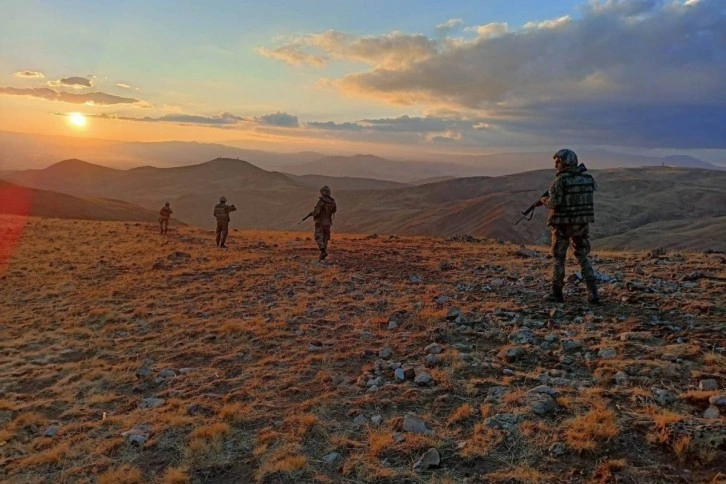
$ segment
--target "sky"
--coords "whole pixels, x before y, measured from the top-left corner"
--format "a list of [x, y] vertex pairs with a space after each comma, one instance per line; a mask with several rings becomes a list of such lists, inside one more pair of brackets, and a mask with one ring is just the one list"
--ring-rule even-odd
[[442, 0], [267, 0], [263, 2], [216, 0], [135, 1], [4, 0], [0, 4], [0, 130], [130, 141], [176, 140], [225, 143], [250, 148], [289, 151], [304, 149], [344, 153], [487, 153], [552, 149], [560, 147], [617, 149], [636, 153], [689, 154], [711, 161], [726, 162], [726, 5], [722, 0]]

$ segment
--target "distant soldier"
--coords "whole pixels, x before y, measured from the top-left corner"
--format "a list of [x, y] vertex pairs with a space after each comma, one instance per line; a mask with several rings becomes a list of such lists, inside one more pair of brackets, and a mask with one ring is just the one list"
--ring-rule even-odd
[[578, 164], [578, 159], [575, 153], [568, 149], [562, 149], [553, 155], [557, 172], [556, 177], [549, 187], [548, 194], [542, 197], [538, 203], [550, 209], [547, 222], [551, 230], [551, 245], [554, 262], [551, 293], [547, 300], [554, 302], [564, 302], [563, 292], [566, 254], [571, 241], [574, 253], [580, 263], [582, 274], [588, 288], [588, 301], [593, 304], [600, 304], [597, 289], [596, 278], [588, 258], [590, 250], [589, 233], [589, 223], [594, 222], [594, 192], [597, 186], [592, 176], [587, 173], [584, 164]]
[[173, 212], [170, 207], [170, 203], [166, 202], [164, 206], [161, 208], [159, 221], [160, 225], [160, 233], [165, 235], [168, 231], [168, 226], [170, 217]]
[[230, 206], [226, 204], [226, 197], [222, 196], [219, 200], [219, 203], [215, 206], [213, 214], [217, 221], [216, 228], [216, 245], [221, 248], [226, 248], [225, 244], [228, 233], [228, 227], [230, 219], [229, 213], [237, 210], [234, 204]]
[[330, 238], [330, 229], [333, 221], [333, 217], [337, 210], [336, 202], [331, 196], [331, 189], [327, 186], [323, 186], [320, 190], [320, 197], [314, 209], [308, 214], [306, 218], [312, 216], [315, 223], [315, 230], [314, 237], [320, 251], [319, 260], [324, 260], [327, 256], [327, 245]]

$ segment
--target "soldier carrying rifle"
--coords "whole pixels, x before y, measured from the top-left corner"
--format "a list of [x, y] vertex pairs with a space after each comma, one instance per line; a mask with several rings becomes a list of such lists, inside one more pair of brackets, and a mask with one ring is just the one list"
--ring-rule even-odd
[[[577, 155], [569, 149], [563, 149], [556, 152], [553, 156], [557, 173], [548, 190], [527, 212], [532, 212], [536, 206], [544, 205], [550, 209], [547, 223], [551, 231], [551, 245], [554, 262], [551, 292], [547, 299], [552, 302], [564, 302], [563, 290], [564, 282], [566, 253], [571, 241], [576, 256], [580, 263], [582, 274], [588, 290], [588, 303], [599, 304], [596, 277], [588, 258], [590, 250], [589, 233], [589, 223], [594, 222], [594, 192], [598, 187], [583, 163], [579, 165]], [[526, 211], [522, 217], [526, 219]]]
[[336, 203], [331, 194], [331, 189], [327, 186], [323, 186], [320, 190], [320, 197], [314, 209], [300, 221], [301, 222], [312, 216], [315, 222], [315, 228], [314, 237], [320, 251], [319, 261], [323, 261], [328, 256], [327, 249], [327, 245], [330, 238], [330, 231], [333, 219], [337, 209]]

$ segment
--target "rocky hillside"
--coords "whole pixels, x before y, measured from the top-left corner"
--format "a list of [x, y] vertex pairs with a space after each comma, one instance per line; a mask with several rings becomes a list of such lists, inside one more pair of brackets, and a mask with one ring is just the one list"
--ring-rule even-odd
[[228, 251], [215, 248], [212, 233], [182, 226], [161, 237], [153, 224], [76, 222], [30, 218], [10, 254], [0, 293], [0, 478], [9, 482], [332, 482], [625, 482], [720, 482], [726, 470], [726, 326], [726, 255], [668, 250], [594, 253], [593, 260], [601, 282], [603, 306], [589, 307], [574, 268], [569, 265], [565, 304], [544, 303], [551, 263], [543, 246], [526, 247], [463, 236], [455, 240], [334, 234], [327, 263], [314, 262], [316, 251], [308, 233], [231, 232]]

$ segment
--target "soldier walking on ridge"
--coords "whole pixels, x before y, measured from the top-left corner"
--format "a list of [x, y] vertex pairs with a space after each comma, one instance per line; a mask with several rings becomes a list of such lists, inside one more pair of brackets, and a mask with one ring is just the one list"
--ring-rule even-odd
[[554, 302], [564, 302], [563, 292], [566, 254], [571, 241], [574, 253], [580, 263], [582, 274], [588, 288], [588, 301], [592, 304], [600, 304], [597, 289], [596, 278], [588, 258], [590, 250], [589, 233], [589, 223], [594, 222], [594, 192], [597, 186], [592, 176], [587, 173], [584, 164], [578, 164], [578, 159], [575, 153], [567, 148], [556, 152], [553, 156], [557, 173], [546, 195], [541, 198], [537, 205], [544, 205], [550, 209], [547, 222], [551, 231], [551, 245], [554, 262], [551, 292], [547, 300]]
[[160, 225], [160, 233], [165, 235], [168, 231], [168, 226], [170, 217], [173, 212], [170, 207], [170, 203], [167, 201], [160, 211], [160, 217], [159, 221]]
[[230, 220], [229, 213], [237, 210], [233, 203], [231, 206], [226, 204], [226, 197], [222, 196], [219, 200], [219, 204], [215, 205], [213, 214], [216, 219], [216, 245], [221, 248], [226, 248], [225, 244], [228, 233], [228, 227]]
[[327, 245], [330, 238], [330, 231], [334, 215], [337, 210], [336, 201], [332, 198], [329, 186], [323, 186], [320, 190], [320, 197], [314, 209], [308, 214], [306, 218], [311, 216], [314, 218], [315, 226], [314, 237], [320, 251], [319, 261], [323, 261], [328, 255], [327, 250]]

